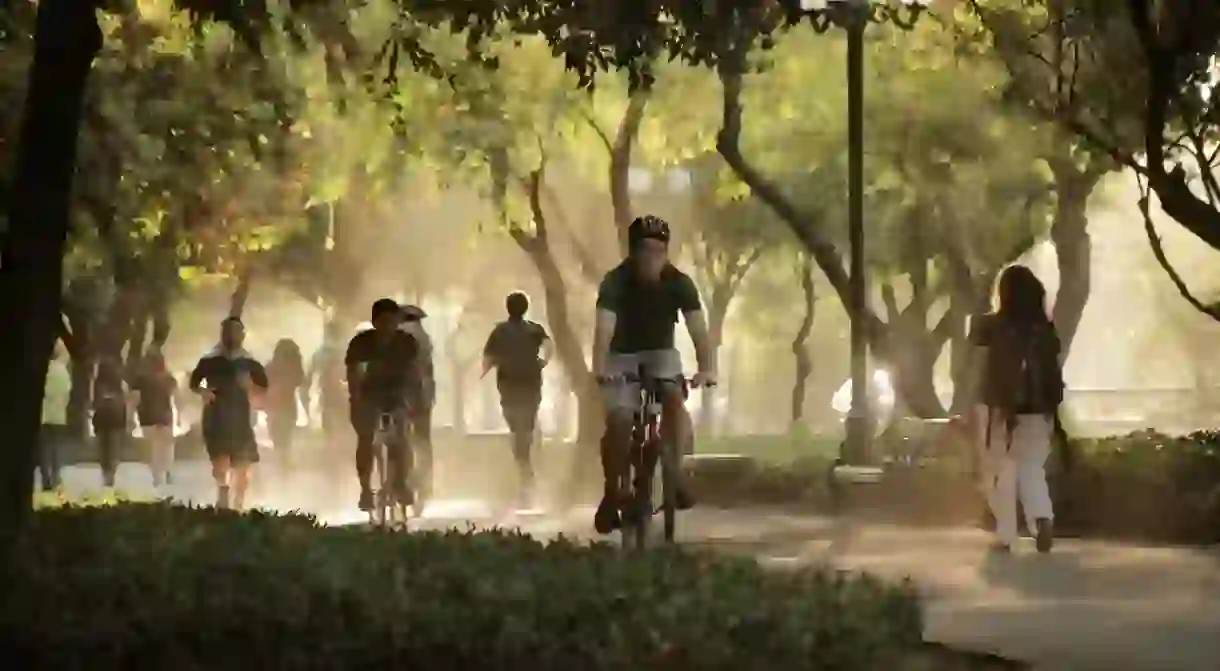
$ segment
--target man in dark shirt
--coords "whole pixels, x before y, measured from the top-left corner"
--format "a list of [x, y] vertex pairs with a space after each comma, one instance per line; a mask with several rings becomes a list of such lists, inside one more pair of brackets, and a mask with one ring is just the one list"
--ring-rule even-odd
[[394, 494], [402, 505], [413, 505], [413, 495], [406, 481], [410, 468], [411, 454], [407, 437], [409, 400], [418, 394], [417, 358], [419, 354], [419, 344], [413, 336], [399, 329], [403, 319], [401, 307], [393, 299], [380, 299], [373, 304], [371, 318], [373, 328], [357, 334], [350, 342], [345, 355], [352, 426], [357, 435], [356, 467], [361, 489], [359, 505], [362, 510], [371, 510], [374, 506], [370, 480], [374, 458], [373, 441], [380, 417], [386, 413], [394, 414], [397, 433], [388, 444], [388, 479], [395, 488]]
[[220, 344], [200, 360], [190, 376], [189, 388], [201, 396], [204, 403], [202, 425], [204, 442], [211, 461], [218, 490], [218, 507], [227, 508], [230, 503], [230, 481], [233, 489], [233, 508], [242, 509], [249, 481], [249, 466], [259, 461], [258, 446], [254, 436], [251, 396], [265, 392], [269, 384], [265, 368], [243, 348], [245, 331], [241, 319], [230, 317], [222, 321]]
[[[621, 525], [620, 510], [628, 503], [619, 488], [620, 474], [629, 467], [628, 456], [634, 412], [639, 402], [639, 385], [622, 380], [624, 375], [638, 374], [642, 366], [649, 377], [661, 380], [662, 426], [665, 438], [680, 449], [690, 441], [690, 419], [685, 407], [681, 360], [675, 345], [675, 326], [681, 313], [695, 347], [699, 373], [693, 378], [694, 386], [712, 386], [716, 383], [715, 363], [697, 289], [691, 279], [668, 262], [669, 225], [658, 217], [646, 216], [635, 219], [628, 229], [629, 257], [606, 274], [599, 287], [593, 351], [593, 372], [606, 391], [607, 429], [601, 445], [606, 492], [594, 518], [597, 532], [607, 534]], [[687, 508], [692, 502], [684, 486], [679, 485], [678, 507]]]
[[540, 324], [524, 319], [529, 307], [528, 297], [523, 292], [514, 292], [506, 298], [507, 320], [498, 324], [490, 334], [483, 351], [483, 376], [494, 366], [497, 373], [497, 387], [500, 395], [502, 412], [511, 434], [513, 453], [518, 468], [521, 504], [526, 506], [532, 493], [533, 479], [531, 452], [542, 391], [542, 370], [549, 362], [554, 348], [545, 329]]

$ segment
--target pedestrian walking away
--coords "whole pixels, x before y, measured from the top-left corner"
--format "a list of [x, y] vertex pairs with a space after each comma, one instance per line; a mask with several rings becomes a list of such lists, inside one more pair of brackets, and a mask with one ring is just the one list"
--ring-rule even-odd
[[302, 353], [296, 342], [286, 338], [278, 341], [267, 367], [269, 386], [266, 398], [265, 410], [270, 438], [280, 465], [289, 469], [294, 461], [293, 445], [298, 419], [298, 397], [307, 409], [309, 400]]
[[154, 486], [158, 488], [171, 483], [171, 473], [174, 457], [174, 394], [178, 384], [167, 366], [163, 353], [154, 349], [147, 354], [133, 378], [132, 387], [138, 419], [147, 449], [147, 459]]
[[522, 292], [514, 292], [508, 295], [505, 302], [508, 318], [493, 329], [484, 347], [483, 360], [483, 376], [494, 368], [503, 416], [510, 430], [513, 454], [518, 469], [519, 505], [529, 506], [533, 495], [534, 479], [532, 452], [537, 418], [542, 396], [542, 371], [549, 363], [554, 351], [553, 344], [545, 329], [538, 323], [524, 319], [529, 307], [528, 297]]
[[1049, 552], [1053, 543], [1053, 508], [1044, 468], [1055, 436], [1056, 416], [1064, 394], [1059, 339], [1046, 311], [1044, 287], [1032, 271], [1021, 265], [1012, 265], [1000, 273], [995, 294], [995, 310], [972, 321], [969, 340], [977, 349], [971, 360], [975, 375], [969, 424], [980, 451], [981, 485], [996, 523], [996, 549], [1010, 551], [1017, 539], [1017, 501], [1019, 497], [1026, 516], [1027, 528], [1035, 535], [1038, 552]]
[[129, 412], [132, 400], [125, 380], [122, 359], [115, 353], [106, 353], [99, 358], [93, 388], [93, 410], [92, 423], [104, 487], [109, 489], [115, 486], [117, 467], [123, 451], [131, 434], [129, 422], [130, 418]]
[[41, 490], [46, 492], [58, 489], [61, 483], [60, 474], [60, 457], [62, 442], [68, 439], [67, 412], [71, 391], [71, 374], [61, 345], [57, 342], [49, 365], [45, 384], [42, 409], [42, 430], [40, 438], [38, 468]]

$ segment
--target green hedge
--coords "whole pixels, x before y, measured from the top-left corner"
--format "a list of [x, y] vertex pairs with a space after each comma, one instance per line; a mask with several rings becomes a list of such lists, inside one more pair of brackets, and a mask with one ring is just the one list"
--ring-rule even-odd
[[[1071, 440], [1072, 462], [1069, 469], [1057, 457], [1048, 465], [1052, 495], [1056, 503], [1058, 531], [1064, 534], [1192, 544], [1220, 543], [1220, 431], [1200, 431], [1179, 438], [1144, 430], [1116, 438]], [[696, 463], [694, 479], [701, 501], [714, 505], [780, 504], [797, 506], [807, 510], [830, 512], [832, 499], [828, 475], [836, 455], [825, 442], [803, 438], [757, 436], [734, 439], [735, 453], [754, 457], [753, 461], [728, 467]], [[946, 456], [921, 468], [890, 467], [882, 484], [843, 488], [853, 510], [893, 521], [932, 524], [974, 523], [984, 517], [984, 506], [963, 456]], [[773, 454], [803, 455], [786, 463], [776, 463]], [[710, 442], [708, 452], [730, 452]]]
[[609, 545], [581, 546], [562, 540], [545, 545], [522, 535], [502, 532], [379, 534], [357, 529], [320, 527], [309, 517], [229, 513], [159, 504], [40, 509], [18, 554], [16, 592], [7, 598], [5, 628], [26, 668], [343, 669], [584, 669], [893, 669], [921, 645], [922, 613], [913, 588], [824, 570], [765, 571], [752, 561], [672, 550], [626, 556]]

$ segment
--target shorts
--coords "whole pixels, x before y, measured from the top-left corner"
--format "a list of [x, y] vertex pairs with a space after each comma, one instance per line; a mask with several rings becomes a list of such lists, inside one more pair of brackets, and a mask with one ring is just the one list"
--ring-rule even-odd
[[[607, 361], [605, 376], [616, 377], [631, 373], [638, 374], [642, 365], [650, 377], [665, 378], [675, 378], [683, 374], [681, 357], [677, 349], [664, 349], [660, 350], [649, 350], [631, 353], [621, 353], [611, 352]], [[603, 395], [607, 414], [620, 414], [633, 412], [639, 405], [640, 391], [639, 383], [618, 380], [603, 387]]]
[[541, 388], [537, 385], [522, 385], [500, 384], [499, 388], [501, 409], [506, 423], [512, 433], [519, 433], [532, 434], [535, 429], [537, 417], [541, 401]]
[[205, 431], [204, 436], [205, 447], [210, 460], [226, 457], [234, 464], [255, 464], [260, 460], [257, 442], [252, 434], [247, 437], [219, 435], [210, 435]]

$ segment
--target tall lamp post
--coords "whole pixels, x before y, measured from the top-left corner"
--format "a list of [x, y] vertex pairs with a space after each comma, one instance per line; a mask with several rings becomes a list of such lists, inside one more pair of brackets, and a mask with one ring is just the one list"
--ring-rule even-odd
[[833, 27], [843, 28], [847, 36], [848, 132], [848, 204], [850, 263], [849, 303], [851, 356], [851, 407], [846, 423], [847, 436], [841, 455], [842, 463], [849, 465], [866, 465], [870, 460], [872, 433], [871, 407], [869, 392], [871, 387], [867, 364], [868, 340], [864, 315], [867, 311], [867, 290], [864, 258], [863, 159], [864, 32], [871, 23], [889, 23], [905, 30], [913, 29], [929, 0], [801, 0], [802, 9], [817, 32], [824, 33]]

